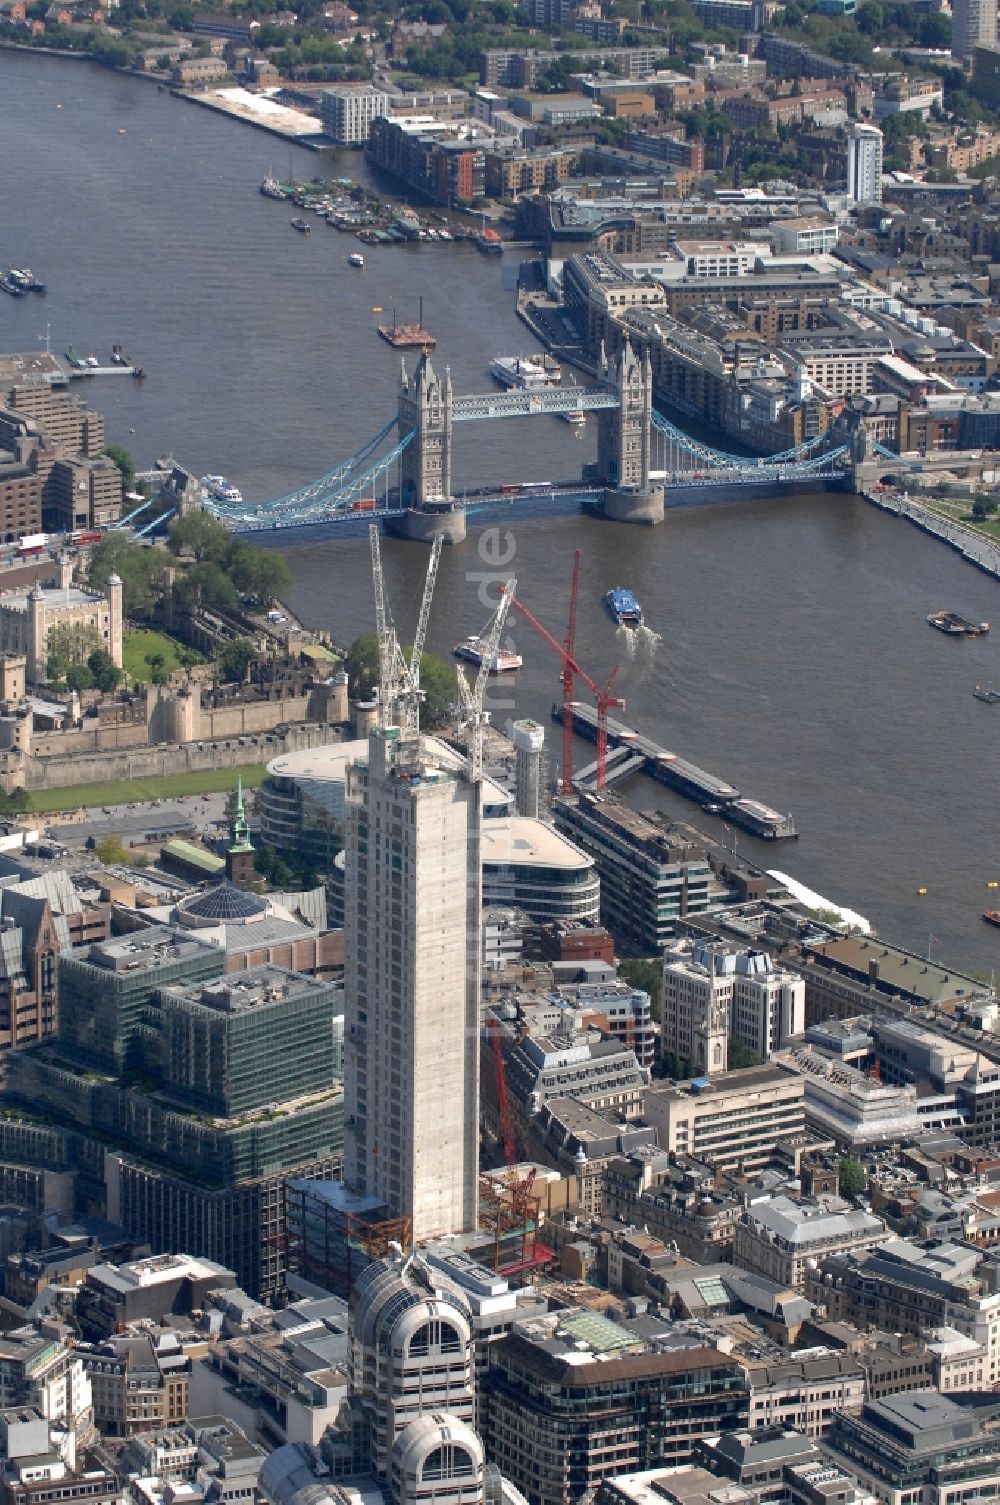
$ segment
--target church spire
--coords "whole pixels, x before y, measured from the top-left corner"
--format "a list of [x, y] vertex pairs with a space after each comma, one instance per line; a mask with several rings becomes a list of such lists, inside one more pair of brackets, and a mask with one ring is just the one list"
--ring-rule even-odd
[[242, 788], [241, 774], [238, 778], [238, 785], [235, 809], [231, 825], [231, 851], [245, 851], [252, 850], [249, 838], [249, 827], [245, 812]]

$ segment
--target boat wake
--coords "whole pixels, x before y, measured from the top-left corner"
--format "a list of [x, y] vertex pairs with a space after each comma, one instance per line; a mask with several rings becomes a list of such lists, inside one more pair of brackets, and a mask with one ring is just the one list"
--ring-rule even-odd
[[660, 635], [650, 628], [644, 625], [633, 627], [622, 624], [616, 629], [616, 636], [624, 657], [633, 662], [651, 664], [655, 658], [657, 649], [662, 640]]

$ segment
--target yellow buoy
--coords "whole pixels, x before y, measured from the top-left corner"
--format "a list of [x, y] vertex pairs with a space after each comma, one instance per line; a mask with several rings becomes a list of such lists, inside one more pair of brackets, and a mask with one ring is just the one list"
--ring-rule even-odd
[[996, 880], [988, 880], [986, 884], [987, 888], [992, 889], [997, 889], [1000, 885], [1000, 881]]
[[926, 895], [928, 891], [926, 887], [919, 887], [917, 891], [918, 895]]
[[383, 310], [381, 306], [372, 306], [372, 312], [377, 314], [382, 312]]

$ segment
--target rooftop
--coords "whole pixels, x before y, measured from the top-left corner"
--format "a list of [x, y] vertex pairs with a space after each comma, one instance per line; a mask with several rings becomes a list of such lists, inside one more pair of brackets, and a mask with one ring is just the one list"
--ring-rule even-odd
[[277, 966], [265, 964], [187, 987], [178, 987], [164, 990], [164, 997], [180, 1003], [232, 1015], [243, 1014], [311, 993], [323, 994], [328, 986], [313, 979]]
[[88, 964], [118, 973], [146, 970], [169, 965], [192, 958], [205, 952], [206, 948], [199, 942], [189, 939], [173, 927], [163, 925], [94, 944], [81, 960]]
[[554, 829], [538, 819], [520, 816], [497, 817], [483, 823], [482, 832], [482, 860], [484, 864], [542, 867], [558, 867], [569, 870], [585, 870], [593, 867], [593, 859]]

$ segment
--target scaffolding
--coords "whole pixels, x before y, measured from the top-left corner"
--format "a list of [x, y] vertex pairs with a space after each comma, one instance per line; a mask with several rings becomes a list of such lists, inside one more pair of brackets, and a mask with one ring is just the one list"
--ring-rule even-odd
[[385, 1209], [353, 1210], [342, 1201], [317, 1194], [316, 1183], [287, 1184], [288, 1269], [292, 1272], [344, 1297], [348, 1296], [355, 1280], [370, 1263], [387, 1255], [393, 1243], [408, 1251], [412, 1245], [412, 1219], [408, 1216], [391, 1218], [380, 1215]]
[[532, 1168], [522, 1176], [515, 1167], [509, 1167], [506, 1171], [480, 1176], [480, 1225], [491, 1240], [491, 1268], [498, 1274], [512, 1276], [526, 1273], [548, 1264], [555, 1259], [554, 1251], [539, 1241], [538, 1235], [541, 1219], [541, 1196], [534, 1189], [536, 1171]]

